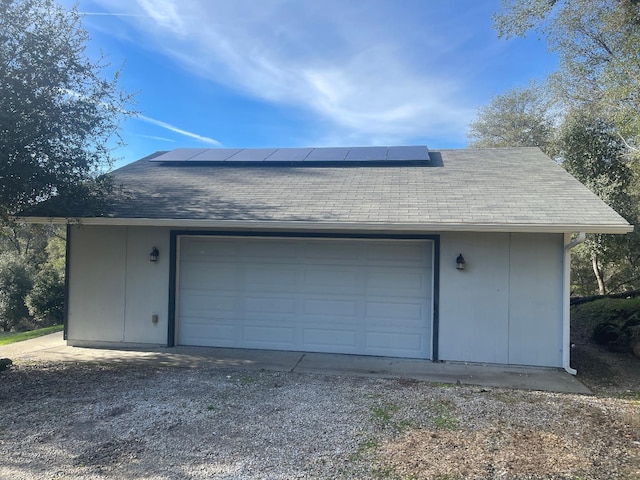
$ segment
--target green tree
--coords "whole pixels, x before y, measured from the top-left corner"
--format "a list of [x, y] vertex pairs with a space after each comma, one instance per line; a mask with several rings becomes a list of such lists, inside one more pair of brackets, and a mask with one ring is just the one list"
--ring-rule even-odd
[[35, 267], [46, 261], [48, 254], [46, 250], [50, 238], [55, 232], [59, 231], [59, 227], [51, 225], [19, 224], [21, 223], [11, 222], [5, 224], [0, 224], [0, 251], [23, 258], [30, 266]]
[[26, 303], [26, 297], [32, 288], [33, 282], [33, 271], [24, 258], [12, 255], [2, 254], [0, 257], [0, 329], [6, 331], [20, 326], [20, 324], [29, 318], [29, 312]]
[[[640, 24], [640, 2], [636, 0], [502, 0], [502, 10], [494, 16], [494, 25], [500, 37], [525, 36], [533, 31], [545, 39], [550, 50], [559, 56], [559, 69], [547, 79], [548, 91], [558, 106], [562, 119], [562, 127], [547, 153], [564, 161], [567, 169], [632, 223], [637, 222], [640, 200], [640, 168], [632, 160], [640, 159]], [[623, 236], [590, 236], [584, 246], [573, 257], [578, 289], [590, 289], [592, 284], [585, 274], [590, 268], [595, 274], [593, 286], [599, 291], [638, 288], [640, 277], [640, 238], [634, 233]]]
[[29, 314], [43, 327], [62, 323], [63, 319], [65, 290], [64, 287], [64, 282], [57, 271], [51, 265], [47, 265], [34, 276], [32, 288], [25, 298], [24, 301], [28, 309]]
[[533, 83], [527, 88], [517, 88], [500, 95], [493, 97], [489, 104], [479, 109], [476, 120], [469, 125], [467, 136], [470, 142], [469, 146], [473, 148], [500, 147], [523, 147], [530, 146], [539, 147], [548, 154], [553, 139], [554, 127], [554, 116], [552, 112], [552, 102], [546, 97], [543, 87]]
[[28, 328], [37, 324], [49, 324], [61, 322], [64, 303], [64, 286], [66, 242], [63, 228], [55, 225], [35, 225], [13, 223], [0, 226], [0, 329]]
[[[564, 168], [633, 224], [636, 219], [635, 208], [630, 192], [633, 175], [624, 158], [625, 145], [615, 131], [611, 123], [584, 112], [570, 112], [565, 118], [558, 135], [557, 149]], [[615, 235], [594, 234], [588, 236], [584, 246], [589, 256], [598, 286], [599, 293], [603, 295], [607, 293], [607, 268], [618, 267], [628, 250], [637, 246], [629, 244], [630, 237]]]
[[108, 67], [103, 58], [92, 62], [84, 52], [88, 36], [81, 25], [80, 16], [75, 8], [67, 11], [51, 0], [0, 0], [0, 146], [0, 221], [50, 196], [73, 205], [84, 199], [86, 204], [99, 200], [109, 186], [108, 177], [101, 176], [112, 163], [112, 147], [119, 141], [118, 130], [130, 98], [117, 88], [118, 73], [108, 80], [102, 77]]
[[555, 90], [565, 103], [573, 107], [591, 111], [613, 123], [615, 131], [626, 147], [625, 153], [639, 156], [638, 146], [640, 142], [640, 2], [633, 0], [503, 0], [503, 9], [494, 18], [499, 36], [508, 38], [513, 35], [524, 36], [532, 29], [545, 38], [550, 49], [560, 56], [560, 68], [553, 78]]

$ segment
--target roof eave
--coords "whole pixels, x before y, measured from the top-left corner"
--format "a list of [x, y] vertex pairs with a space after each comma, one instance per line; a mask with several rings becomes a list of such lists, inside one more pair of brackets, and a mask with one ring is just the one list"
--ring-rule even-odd
[[160, 227], [185, 228], [247, 229], [256, 230], [265, 230], [269, 229], [286, 230], [349, 231], [433, 232], [500, 232], [523, 233], [555, 233], [578, 232], [605, 234], [625, 234], [634, 231], [634, 225], [621, 223], [611, 224], [584, 224], [578, 223], [556, 224], [528, 223], [469, 223], [445, 222], [423, 223], [331, 222], [311, 221], [225, 220], [131, 218], [92, 217], [86, 218], [41, 217], [15, 217], [18, 222], [37, 224], [56, 224], [65, 225], [69, 224]]

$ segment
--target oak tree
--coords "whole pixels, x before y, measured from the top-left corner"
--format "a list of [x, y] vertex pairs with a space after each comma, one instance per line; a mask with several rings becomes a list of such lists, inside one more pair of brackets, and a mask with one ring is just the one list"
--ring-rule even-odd
[[481, 107], [478, 111], [476, 119], [469, 125], [467, 135], [470, 141], [469, 146], [473, 148], [502, 147], [539, 147], [548, 154], [553, 137], [554, 127], [554, 119], [552, 101], [547, 98], [541, 85], [533, 83], [528, 88], [517, 88], [500, 95], [495, 96], [488, 105]]
[[117, 88], [118, 72], [107, 77], [108, 64], [101, 58], [94, 61], [86, 53], [88, 35], [81, 25], [81, 17], [77, 9], [66, 10], [51, 0], [0, 0], [0, 220], [4, 220], [36, 203], [53, 196], [70, 203], [98, 198], [101, 190], [109, 186], [106, 178], [101, 176], [112, 164], [112, 149], [119, 142], [118, 132], [120, 119], [125, 118], [130, 97]]

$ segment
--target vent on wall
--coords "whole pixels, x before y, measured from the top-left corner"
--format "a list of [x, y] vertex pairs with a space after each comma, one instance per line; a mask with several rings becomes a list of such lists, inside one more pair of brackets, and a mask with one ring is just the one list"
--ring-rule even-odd
[[210, 149], [182, 148], [176, 149], [152, 158], [150, 162], [220, 165], [293, 165], [309, 166], [316, 165], [342, 166], [355, 165], [430, 165], [430, 158], [427, 146], [401, 146], [375, 147], [336, 147], [314, 148], [262, 148], [246, 149], [214, 148]]

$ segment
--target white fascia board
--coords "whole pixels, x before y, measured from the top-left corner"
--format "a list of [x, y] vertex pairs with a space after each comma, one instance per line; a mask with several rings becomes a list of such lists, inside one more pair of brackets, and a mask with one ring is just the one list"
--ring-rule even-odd
[[625, 234], [633, 231], [633, 224], [524, 224], [511, 223], [507, 224], [453, 223], [398, 223], [394, 224], [378, 223], [291, 221], [266, 221], [171, 219], [129, 218], [116, 218], [94, 217], [88, 218], [38, 217], [15, 217], [16, 221], [25, 223], [46, 224], [141, 226], [158, 227], [191, 228], [245, 229], [264, 230], [268, 229], [287, 230], [348, 231], [434, 232], [499, 232], [522, 233], [555, 233], [578, 232], [610, 234]]

